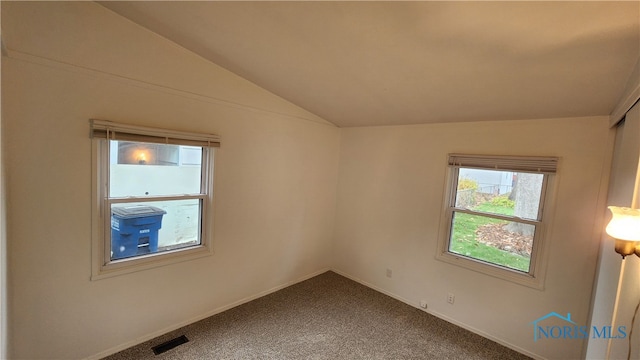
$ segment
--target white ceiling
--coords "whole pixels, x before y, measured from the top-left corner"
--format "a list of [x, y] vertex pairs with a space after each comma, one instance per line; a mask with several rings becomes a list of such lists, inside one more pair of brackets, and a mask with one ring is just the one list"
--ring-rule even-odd
[[117, 1], [100, 4], [341, 127], [379, 125], [609, 115], [618, 103], [640, 53], [640, 1], [609, 2], [308, 2], [196, 2]]

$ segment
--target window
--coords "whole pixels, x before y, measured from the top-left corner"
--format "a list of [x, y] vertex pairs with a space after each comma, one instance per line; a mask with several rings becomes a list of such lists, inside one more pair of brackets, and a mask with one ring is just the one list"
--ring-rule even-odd
[[91, 120], [91, 135], [93, 139], [94, 166], [93, 243], [93, 257], [92, 274], [94, 279], [144, 269], [211, 254], [213, 202], [213, 182], [214, 148], [219, 146], [219, 139], [216, 135], [197, 134], [132, 126], [97, 120]]
[[537, 287], [541, 286], [542, 271], [543, 235], [550, 188], [549, 182], [557, 167], [557, 158], [547, 157], [516, 157], [463, 155], [453, 154], [448, 156], [450, 169], [443, 227], [438, 258], [450, 262], [492, 275]]

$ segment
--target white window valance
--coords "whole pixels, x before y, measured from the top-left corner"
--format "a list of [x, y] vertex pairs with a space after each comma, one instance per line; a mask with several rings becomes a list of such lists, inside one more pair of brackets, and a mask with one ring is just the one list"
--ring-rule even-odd
[[91, 132], [90, 136], [93, 138], [101, 138], [113, 140], [130, 141], [144, 142], [165, 144], [208, 147], [220, 147], [220, 137], [216, 135], [168, 130], [123, 124], [103, 120], [91, 119]]
[[552, 174], [557, 172], [558, 157], [540, 157], [518, 156], [500, 156], [453, 154], [449, 154], [449, 165], [459, 167], [484, 169], [493, 170], [506, 170], [522, 172], [545, 173]]

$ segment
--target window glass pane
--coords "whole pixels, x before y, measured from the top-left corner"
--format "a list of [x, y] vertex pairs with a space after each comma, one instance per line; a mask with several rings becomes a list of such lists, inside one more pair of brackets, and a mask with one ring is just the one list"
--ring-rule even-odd
[[179, 155], [179, 145], [170, 145], [151, 143], [147, 143], [124, 141], [112, 141], [112, 145], [117, 151], [116, 163], [121, 164], [152, 165], [157, 165], [174, 166], [178, 165]]
[[188, 146], [180, 146], [180, 153], [179, 157], [181, 165], [200, 165], [202, 161], [202, 148], [198, 147]]
[[539, 209], [542, 192], [542, 186], [544, 178], [544, 174], [522, 173], [505, 171], [459, 168], [458, 181], [455, 202], [455, 207], [496, 214], [514, 216], [526, 219], [539, 220]]
[[[110, 197], [145, 196], [153, 196], [195, 194], [201, 194], [202, 148], [134, 142], [111, 141], [110, 166]], [[180, 160], [181, 155], [184, 159]]]
[[518, 222], [495, 219], [486, 216], [454, 212], [449, 246], [448, 250], [453, 253], [501, 266], [525, 272], [529, 271], [535, 226]]
[[133, 203], [120, 203], [111, 205], [111, 256], [112, 260], [184, 248], [201, 244], [200, 233], [201, 199], [187, 199], [185, 200], [157, 201]]

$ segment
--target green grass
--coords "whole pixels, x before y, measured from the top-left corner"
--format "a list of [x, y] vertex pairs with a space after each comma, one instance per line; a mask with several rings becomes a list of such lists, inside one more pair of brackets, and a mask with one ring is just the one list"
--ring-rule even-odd
[[479, 206], [474, 207], [474, 210], [479, 211], [490, 213], [505, 215], [513, 215], [514, 213], [514, 208], [491, 204], [490, 202], [486, 202], [478, 205]]
[[[456, 213], [453, 228], [449, 251], [468, 257], [521, 271], [528, 272], [531, 260], [527, 257], [501, 250], [497, 248], [477, 242], [475, 232], [478, 227], [486, 224], [495, 223], [502, 223], [506, 225], [507, 221], [490, 218], [478, 215], [473, 215], [462, 213]], [[513, 208], [496, 205], [486, 202], [474, 208], [476, 210], [491, 213], [507, 215], [513, 215]]]

